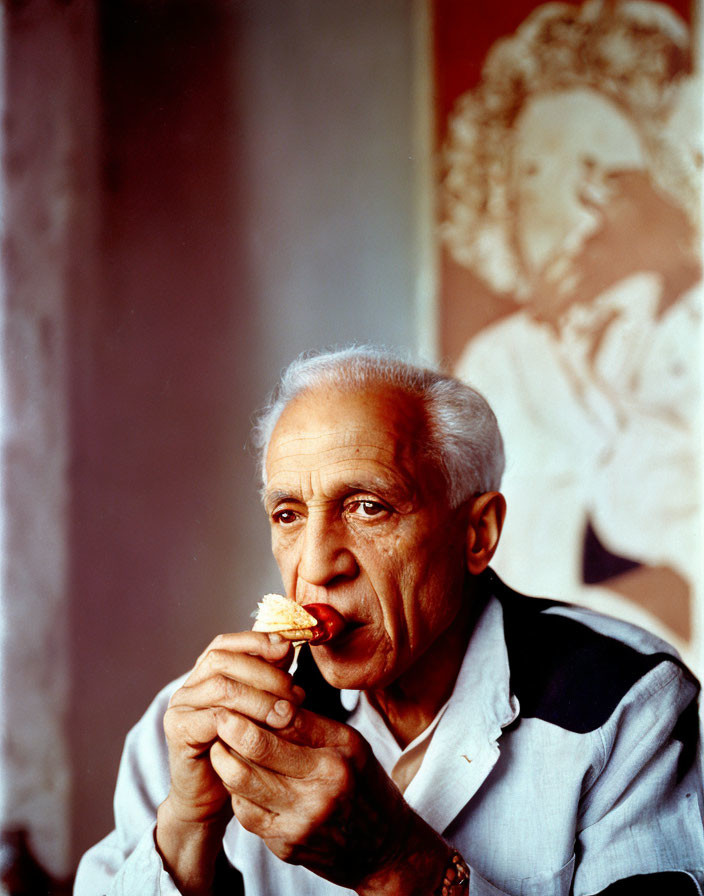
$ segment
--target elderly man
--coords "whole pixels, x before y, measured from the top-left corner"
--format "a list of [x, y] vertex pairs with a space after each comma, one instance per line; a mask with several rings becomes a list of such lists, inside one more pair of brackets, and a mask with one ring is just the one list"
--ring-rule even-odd
[[116, 792], [116, 830], [83, 858], [76, 894], [231, 894], [240, 875], [246, 894], [454, 894], [543, 896], [634, 893], [701, 894], [704, 883], [703, 795], [698, 747], [697, 683], [666, 644], [631, 626], [565, 604], [520, 596], [502, 584], [488, 568], [502, 529], [506, 503], [498, 491], [504, 455], [496, 420], [482, 396], [453, 378], [407, 364], [380, 352], [351, 350], [297, 361], [285, 374], [274, 401], [261, 420], [265, 505], [286, 594], [301, 604], [327, 604], [343, 616], [345, 627], [328, 642], [304, 651], [294, 678], [288, 672], [293, 650], [280, 636], [254, 632], [219, 635], [199, 658], [189, 676], [164, 690], [128, 738]]

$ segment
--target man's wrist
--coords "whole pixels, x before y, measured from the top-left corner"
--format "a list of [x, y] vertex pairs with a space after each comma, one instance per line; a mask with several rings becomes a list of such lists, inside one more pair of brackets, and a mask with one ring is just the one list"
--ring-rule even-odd
[[453, 849], [451, 855], [444, 872], [443, 877], [439, 885], [433, 893], [433, 896], [464, 896], [468, 892], [470, 875], [469, 868], [459, 852]]
[[364, 896], [419, 896], [464, 896], [468, 893], [470, 872], [467, 864], [458, 851], [443, 843], [442, 858], [431, 854], [430, 850], [409, 860], [407, 864], [398, 864], [369, 878], [363, 887], [356, 891]]
[[356, 891], [361, 896], [434, 896], [442, 891], [443, 882], [452, 865], [455, 852], [443, 839], [418, 816], [413, 813], [411, 824], [405, 827], [400, 841], [403, 845], [387, 861], [385, 865], [369, 875]]
[[226, 818], [216, 818], [205, 821], [185, 821], [174, 812], [168, 798], [157, 809], [157, 823], [155, 831], [155, 845], [162, 859], [165, 869], [173, 879], [183, 896], [203, 896], [211, 893], [215, 873], [216, 861], [222, 849], [222, 843], [228, 821]]

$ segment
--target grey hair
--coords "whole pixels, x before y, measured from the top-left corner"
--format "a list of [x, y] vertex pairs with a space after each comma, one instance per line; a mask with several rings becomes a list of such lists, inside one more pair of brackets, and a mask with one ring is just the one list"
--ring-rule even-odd
[[488, 403], [479, 392], [452, 376], [408, 361], [399, 355], [377, 347], [354, 346], [325, 353], [301, 355], [286, 368], [268, 403], [259, 415], [253, 431], [253, 441], [259, 452], [262, 480], [266, 484], [265, 460], [269, 443], [276, 424], [288, 403], [304, 392], [325, 387], [354, 390], [380, 385], [388, 385], [421, 401], [426, 416], [426, 444], [420, 447], [442, 473], [447, 485], [447, 497], [452, 507], [456, 507], [473, 495], [499, 489], [505, 464], [503, 443], [496, 418]]

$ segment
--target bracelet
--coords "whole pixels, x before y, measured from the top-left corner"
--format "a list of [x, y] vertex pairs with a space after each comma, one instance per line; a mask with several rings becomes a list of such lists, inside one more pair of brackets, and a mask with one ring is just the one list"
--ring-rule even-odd
[[462, 896], [468, 891], [469, 885], [469, 868], [458, 851], [453, 850], [451, 858], [444, 872], [442, 883], [435, 891], [434, 896]]

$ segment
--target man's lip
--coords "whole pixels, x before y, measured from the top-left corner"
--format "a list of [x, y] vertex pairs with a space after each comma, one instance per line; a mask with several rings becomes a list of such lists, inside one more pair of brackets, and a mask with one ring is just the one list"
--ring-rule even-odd
[[341, 634], [347, 626], [347, 619], [330, 604], [322, 603], [303, 604], [303, 609], [307, 611], [317, 622], [316, 626], [312, 628], [313, 636], [310, 642], [313, 645], [321, 644], [333, 639]]
[[345, 628], [338, 634], [328, 640], [317, 643], [310, 643], [311, 648], [329, 648], [333, 649], [344, 644], [357, 632], [367, 624], [362, 621], [347, 620]]
[[333, 612], [344, 620], [344, 626], [341, 631], [333, 634], [329, 639], [318, 641], [314, 639], [308, 642], [311, 647], [325, 646], [345, 640], [358, 629], [368, 624], [370, 620], [366, 618], [360, 618], [358, 614], [358, 599], [347, 599], [331, 601], [316, 599], [312, 596], [307, 600], [300, 597], [296, 600], [305, 610], [308, 606], [313, 608], [312, 615], [318, 618], [315, 611], [319, 606], [321, 609], [330, 608]]

